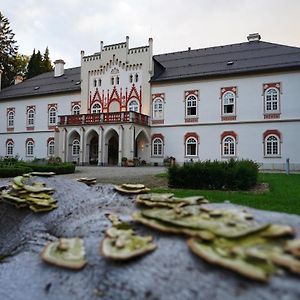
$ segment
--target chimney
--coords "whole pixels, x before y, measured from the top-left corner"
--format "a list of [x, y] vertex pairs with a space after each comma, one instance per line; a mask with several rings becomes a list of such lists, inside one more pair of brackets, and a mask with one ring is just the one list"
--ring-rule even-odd
[[64, 66], [65, 62], [61, 59], [54, 61], [55, 68], [54, 66], [54, 77], [58, 77], [64, 75]]
[[23, 77], [19, 75], [17, 75], [16, 77], [15, 75], [15, 79], [14, 83], [15, 85], [20, 83], [23, 82]]
[[259, 33], [252, 33], [254, 34], [250, 34], [247, 36], [248, 42], [255, 42], [260, 41], [261, 37]]

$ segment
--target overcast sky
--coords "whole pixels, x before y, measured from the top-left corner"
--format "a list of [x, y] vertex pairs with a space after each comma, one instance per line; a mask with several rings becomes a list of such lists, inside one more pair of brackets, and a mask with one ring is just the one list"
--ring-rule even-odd
[[85, 50], [86, 55], [99, 51], [101, 39], [106, 45], [125, 41], [126, 34], [130, 36], [130, 47], [146, 45], [150, 36], [154, 39], [154, 54], [186, 50], [189, 46], [193, 49], [243, 42], [247, 41], [246, 37], [250, 33], [259, 32], [265, 41], [300, 47], [300, 0], [156, 0], [13, 0], [1, 0], [1, 11], [9, 20], [19, 46], [19, 53], [30, 55], [35, 48], [44, 52], [47, 45], [49, 47], [51, 60], [64, 59], [67, 67], [80, 66], [80, 50]]

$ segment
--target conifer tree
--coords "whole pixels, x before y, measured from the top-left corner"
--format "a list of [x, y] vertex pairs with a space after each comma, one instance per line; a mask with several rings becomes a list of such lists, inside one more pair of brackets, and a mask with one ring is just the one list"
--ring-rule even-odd
[[15, 35], [10, 27], [9, 20], [0, 12], [0, 68], [2, 71], [1, 87], [4, 88], [8, 86], [13, 83], [15, 74], [14, 73], [14, 60], [17, 54], [18, 46], [16, 46], [16, 42], [14, 39]]
[[28, 63], [26, 77], [27, 79], [31, 78], [35, 76], [36, 57], [35, 49], [34, 49], [32, 54], [30, 58]]
[[49, 55], [49, 51], [48, 47], [46, 47], [43, 57], [43, 72], [48, 72], [53, 70], [53, 69]]

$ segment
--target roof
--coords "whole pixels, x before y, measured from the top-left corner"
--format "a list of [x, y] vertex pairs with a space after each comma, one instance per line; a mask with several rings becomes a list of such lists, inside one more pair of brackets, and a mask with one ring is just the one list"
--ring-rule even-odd
[[285, 70], [300, 69], [300, 48], [259, 41], [248, 42], [236, 44], [192, 50], [163, 54], [154, 56], [154, 75], [150, 81], [154, 82], [183, 79], [213, 77], [251, 73], [268, 72], [272, 71]]
[[80, 91], [81, 87], [80, 86], [80, 67], [64, 69], [64, 75], [58, 77], [54, 77], [54, 71], [49, 72], [41, 74], [30, 79], [26, 80], [21, 83], [8, 87], [0, 91], [0, 100], [5, 99], [9, 99], [16, 98], [37, 96], [47, 94], [63, 93], [67, 92]]

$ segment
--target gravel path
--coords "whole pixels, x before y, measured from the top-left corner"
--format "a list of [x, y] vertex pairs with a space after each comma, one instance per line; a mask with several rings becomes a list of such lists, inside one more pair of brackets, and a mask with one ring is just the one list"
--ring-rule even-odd
[[161, 173], [166, 172], [166, 167], [109, 167], [87, 166], [80, 166], [76, 168], [76, 172], [73, 174], [59, 175], [63, 177], [71, 179], [72, 178], [87, 177], [95, 177], [98, 183], [103, 183], [120, 184], [125, 182], [136, 183], [142, 183], [150, 187], [167, 187], [167, 182], [166, 178], [158, 178], [154, 175]]
[[166, 171], [166, 167], [109, 167], [87, 166], [77, 166], [75, 174], [68, 174], [63, 177], [70, 178], [77, 178], [78, 176], [83, 177], [95, 177], [98, 179], [121, 178], [119, 177], [125, 178], [129, 178], [142, 176], [155, 175]]

